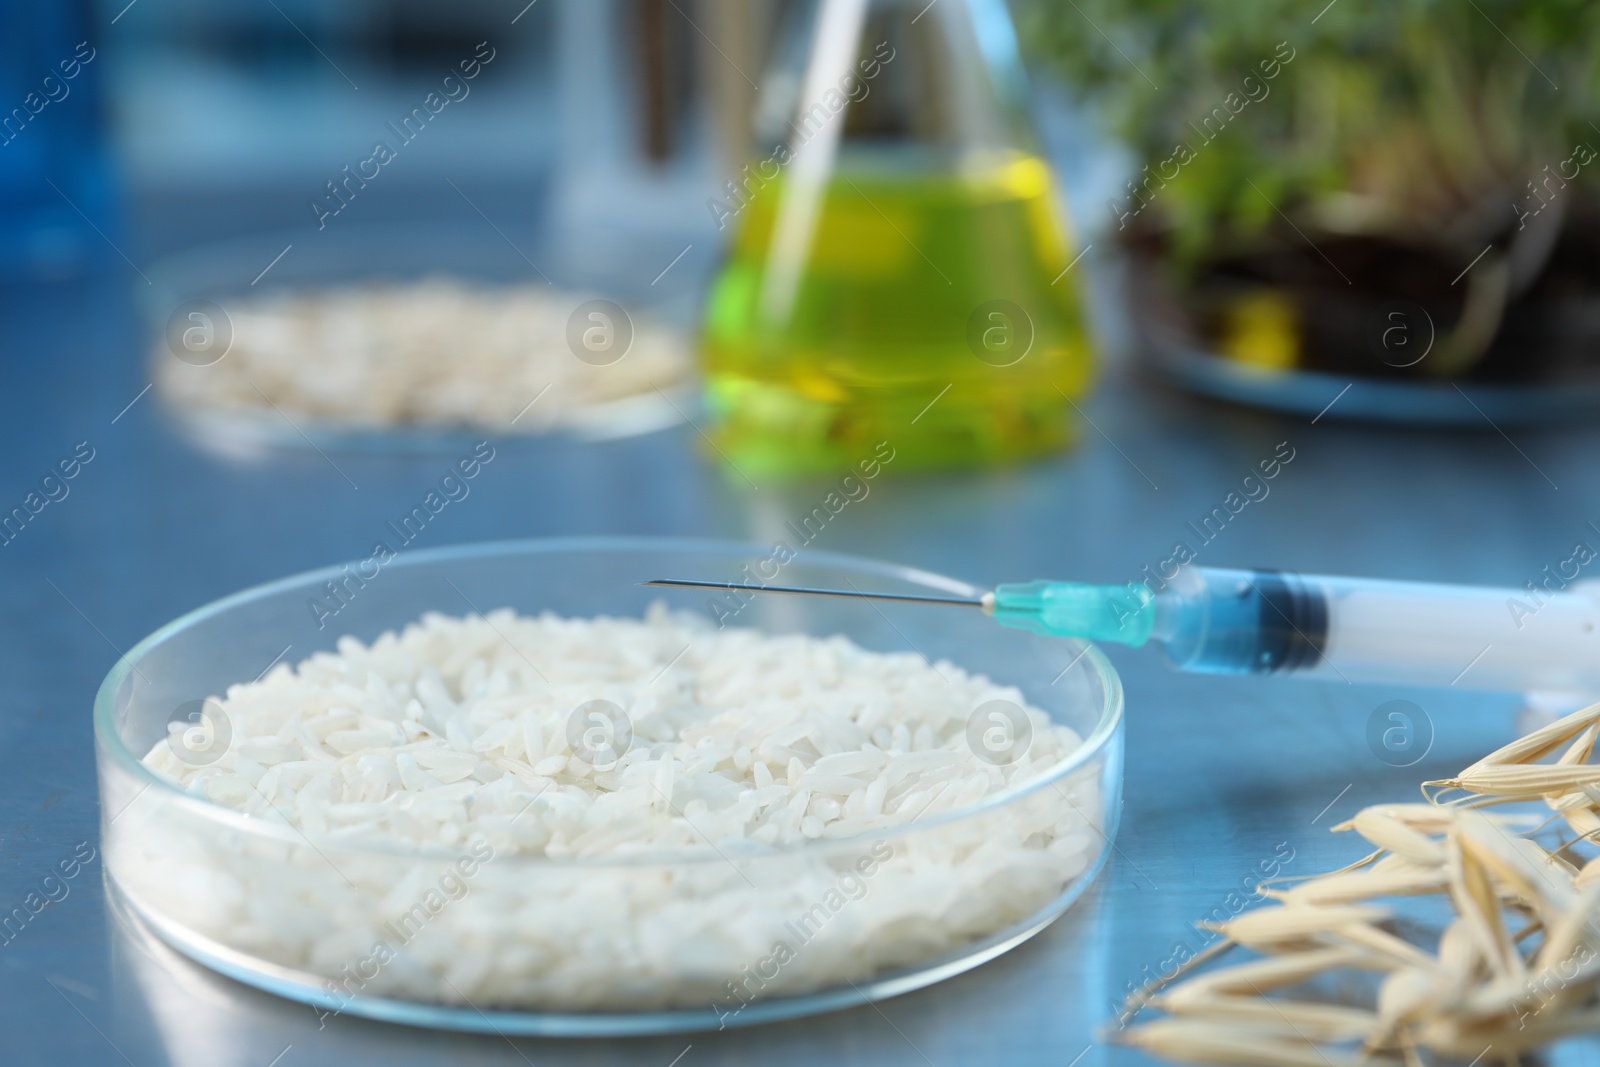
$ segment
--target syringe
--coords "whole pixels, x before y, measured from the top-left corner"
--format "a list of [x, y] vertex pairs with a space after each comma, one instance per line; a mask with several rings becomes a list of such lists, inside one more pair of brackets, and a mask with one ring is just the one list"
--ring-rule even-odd
[[1290, 673], [1347, 682], [1381, 682], [1525, 691], [1600, 692], [1600, 597], [1591, 590], [1480, 587], [1186, 566], [1169, 582], [1104, 585], [1044, 580], [999, 586], [981, 597], [919, 595], [664, 579], [644, 584], [738, 589], [742, 592], [794, 593], [977, 606], [1002, 624], [1043, 634], [1141, 646], [1152, 641], [1162, 646], [1169, 660], [1182, 671], [1221, 674]]

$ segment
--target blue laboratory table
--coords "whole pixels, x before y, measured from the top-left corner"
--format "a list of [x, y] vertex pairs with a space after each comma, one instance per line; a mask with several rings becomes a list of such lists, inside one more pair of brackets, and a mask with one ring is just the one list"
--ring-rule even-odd
[[[504, 1040], [329, 1018], [217, 977], [132, 934], [108, 911], [97, 857], [66, 884], [69, 890], [0, 946], [0, 1059], [9, 1064], [259, 1067], [454, 1064], [798, 1065], [895, 1064], [1091, 1067], [1144, 1061], [1094, 1035], [1120, 993], [1204, 943], [1191, 923], [1229, 905], [1265, 860], [1299, 874], [1345, 863], [1356, 845], [1326, 828], [1378, 799], [1415, 799], [1417, 781], [1457, 770], [1515, 734], [1519, 699], [1506, 695], [1176, 675], [1151, 653], [1111, 648], [1128, 690], [1126, 806], [1117, 849], [1096, 887], [1056, 925], [1008, 955], [928, 990], [822, 1017], [724, 1033], [610, 1041]], [[385, 521], [408, 511], [454, 456], [287, 452], [233, 458], [197, 447], [175, 429], [146, 385], [148, 339], [128, 295], [139, 279], [115, 270], [83, 281], [10, 285], [0, 293], [0, 511], [19, 504], [56, 462], [87, 441], [95, 457], [0, 553], [0, 915], [22, 904], [59, 861], [99, 839], [90, 715], [92, 696], [119, 651], [188, 609], [257, 582], [366, 554]], [[1206, 563], [1520, 585], [1571, 555], [1574, 542], [1600, 543], [1600, 425], [1426, 433], [1283, 417], [1204, 404], [1114, 375], [1089, 402], [1080, 446], [1046, 462], [1002, 472], [883, 478], [828, 526], [815, 547], [894, 560], [984, 583], [1048, 576], [1121, 581], [1158, 562], [1284, 441], [1295, 454], [1270, 487], [1197, 552]], [[767, 540], [822, 499], [827, 480], [753, 489], [704, 461], [699, 434], [687, 426], [629, 440], [501, 445], [498, 460], [424, 533], [425, 544], [571, 534], [651, 534]], [[1413, 766], [1369, 743], [1369, 720], [1383, 702], [1409, 699], [1426, 715], [1428, 754]], [[1594, 1062], [1593, 1041], [1560, 1048], [1551, 1062]]]

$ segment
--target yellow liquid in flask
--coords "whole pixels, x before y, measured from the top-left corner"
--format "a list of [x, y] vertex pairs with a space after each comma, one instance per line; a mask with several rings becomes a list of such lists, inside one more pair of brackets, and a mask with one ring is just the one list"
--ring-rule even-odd
[[1067, 269], [1070, 260], [1046, 162], [1032, 155], [1019, 155], [978, 174], [905, 175], [838, 170], [822, 190], [808, 252], [788, 314], [775, 322], [763, 301], [777, 216], [785, 194], [781, 179], [756, 191], [744, 208], [729, 261], [712, 288], [704, 334], [708, 397], [716, 446], [742, 473], [827, 470], [853, 466], [886, 440], [895, 451], [895, 469], [1005, 463], [1062, 447], [1070, 435], [1069, 404], [1088, 384], [1092, 361], [1079, 294]]

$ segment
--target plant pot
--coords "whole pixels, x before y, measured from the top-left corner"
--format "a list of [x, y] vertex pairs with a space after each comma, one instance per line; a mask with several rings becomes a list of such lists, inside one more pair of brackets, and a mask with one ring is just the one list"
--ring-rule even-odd
[[1600, 271], [1593, 253], [1600, 231], [1592, 218], [1569, 218], [1533, 266], [1510, 233], [1465, 268], [1439, 252], [1375, 238], [1314, 233], [1205, 258], [1187, 273], [1178, 271], [1159, 237], [1147, 234], [1129, 240], [1125, 295], [1139, 348], [1152, 369], [1192, 391], [1235, 402], [1339, 418], [1437, 424], [1521, 423], [1588, 414], [1600, 407]]

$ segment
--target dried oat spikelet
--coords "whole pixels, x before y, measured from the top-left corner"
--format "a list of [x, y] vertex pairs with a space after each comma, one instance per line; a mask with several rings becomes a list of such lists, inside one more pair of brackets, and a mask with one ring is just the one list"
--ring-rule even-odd
[[1600, 703], [1596, 703], [1530, 733], [1482, 758], [1464, 770], [1463, 775], [1494, 765], [1524, 764], [1539, 759], [1570, 739], [1600, 724]]
[[1367, 1058], [1357, 1055], [1326, 1050], [1321, 1046], [1293, 1037], [1285, 1039], [1277, 1029], [1179, 1019], [1164, 1019], [1125, 1030], [1118, 1040], [1165, 1058], [1194, 1062], [1245, 1067], [1363, 1067]]
[[1298, 1038], [1308, 1042], [1346, 1042], [1360, 1039], [1371, 1033], [1378, 1022], [1378, 1016], [1371, 1011], [1334, 1004], [1271, 999], [1257, 993], [1253, 995], [1218, 995], [1182, 1002], [1168, 1008], [1175, 1016], [1182, 1017], [1190, 1013], [1214, 1021], [1243, 1023], [1286, 1039]]
[[1280, 952], [1308, 946], [1329, 935], [1350, 927], [1386, 919], [1390, 913], [1386, 909], [1370, 906], [1348, 905], [1326, 907], [1296, 905], [1259, 908], [1222, 923], [1201, 922], [1199, 926], [1219, 933], [1234, 942], [1259, 951]]
[[[1263, 958], [1184, 977], [1148, 1003], [1170, 1017], [1130, 1029], [1120, 1038], [1164, 1058], [1213, 1063], [1329, 1067], [1399, 1058], [1412, 1067], [1438, 1056], [1512, 1064], [1527, 1052], [1563, 1037], [1600, 1029], [1600, 853], [1600, 766], [1590, 762], [1600, 741], [1599, 703], [1506, 745], [1449, 778], [1424, 784], [1425, 804], [1374, 804], [1333, 830], [1352, 830], [1379, 850], [1333, 872], [1279, 881], [1261, 893], [1275, 902], [1220, 924], [1199, 924], [1223, 933], [1223, 942], [1263, 953]], [[1433, 896], [1456, 913], [1432, 951], [1397, 934], [1384, 901]], [[1383, 972], [1372, 1009], [1297, 996], [1295, 988], [1328, 975], [1358, 970]], [[1563, 821], [1578, 835], [1545, 847]], [[1487, 813], [1487, 805], [1518, 805], [1515, 814]], [[1544, 820], [1525, 814], [1531, 804], [1555, 813]], [[1460, 791], [1448, 804], [1438, 800], [1443, 791]]]
[[1288, 891], [1273, 891], [1273, 897], [1286, 904], [1330, 905], [1359, 903], [1382, 897], [1403, 897], [1429, 895], [1440, 892], [1449, 884], [1443, 865], [1425, 867], [1408, 861], [1403, 869], [1360, 871], [1308, 881]]
[[1377, 1000], [1377, 1024], [1366, 1036], [1365, 1045], [1369, 1050], [1398, 1047], [1409, 1048], [1411, 1043], [1402, 1037], [1407, 1028], [1439, 1011], [1448, 1003], [1451, 992], [1445, 979], [1436, 969], [1402, 968], [1389, 973], [1380, 985]]
[[1456, 789], [1486, 797], [1507, 797], [1536, 798], [1543, 795], [1565, 793], [1586, 784], [1600, 783], [1600, 766], [1586, 764], [1577, 766], [1535, 765], [1476, 765], [1465, 770], [1453, 778], [1424, 782], [1424, 788], [1435, 787], [1441, 790]]
[[1331, 827], [1334, 832], [1353, 829], [1372, 844], [1392, 854], [1402, 856], [1415, 863], [1436, 866], [1445, 863], [1444, 848], [1427, 834], [1414, 828], [1386, 805], [1365, 808], [1349, 821]]
[[1175, 1009], [1187, 1005], [1208, 1002], [1220, 996], [1259, 993], [1306, 981], [1334, 968], [1361, 965], [1367, 953], [1355, 948], [1336, 946], [1312, 949], [1298, 953], [1269, 957], [1232, 966], [1194, 977], [1149, 1002], [1155, 1006]]

